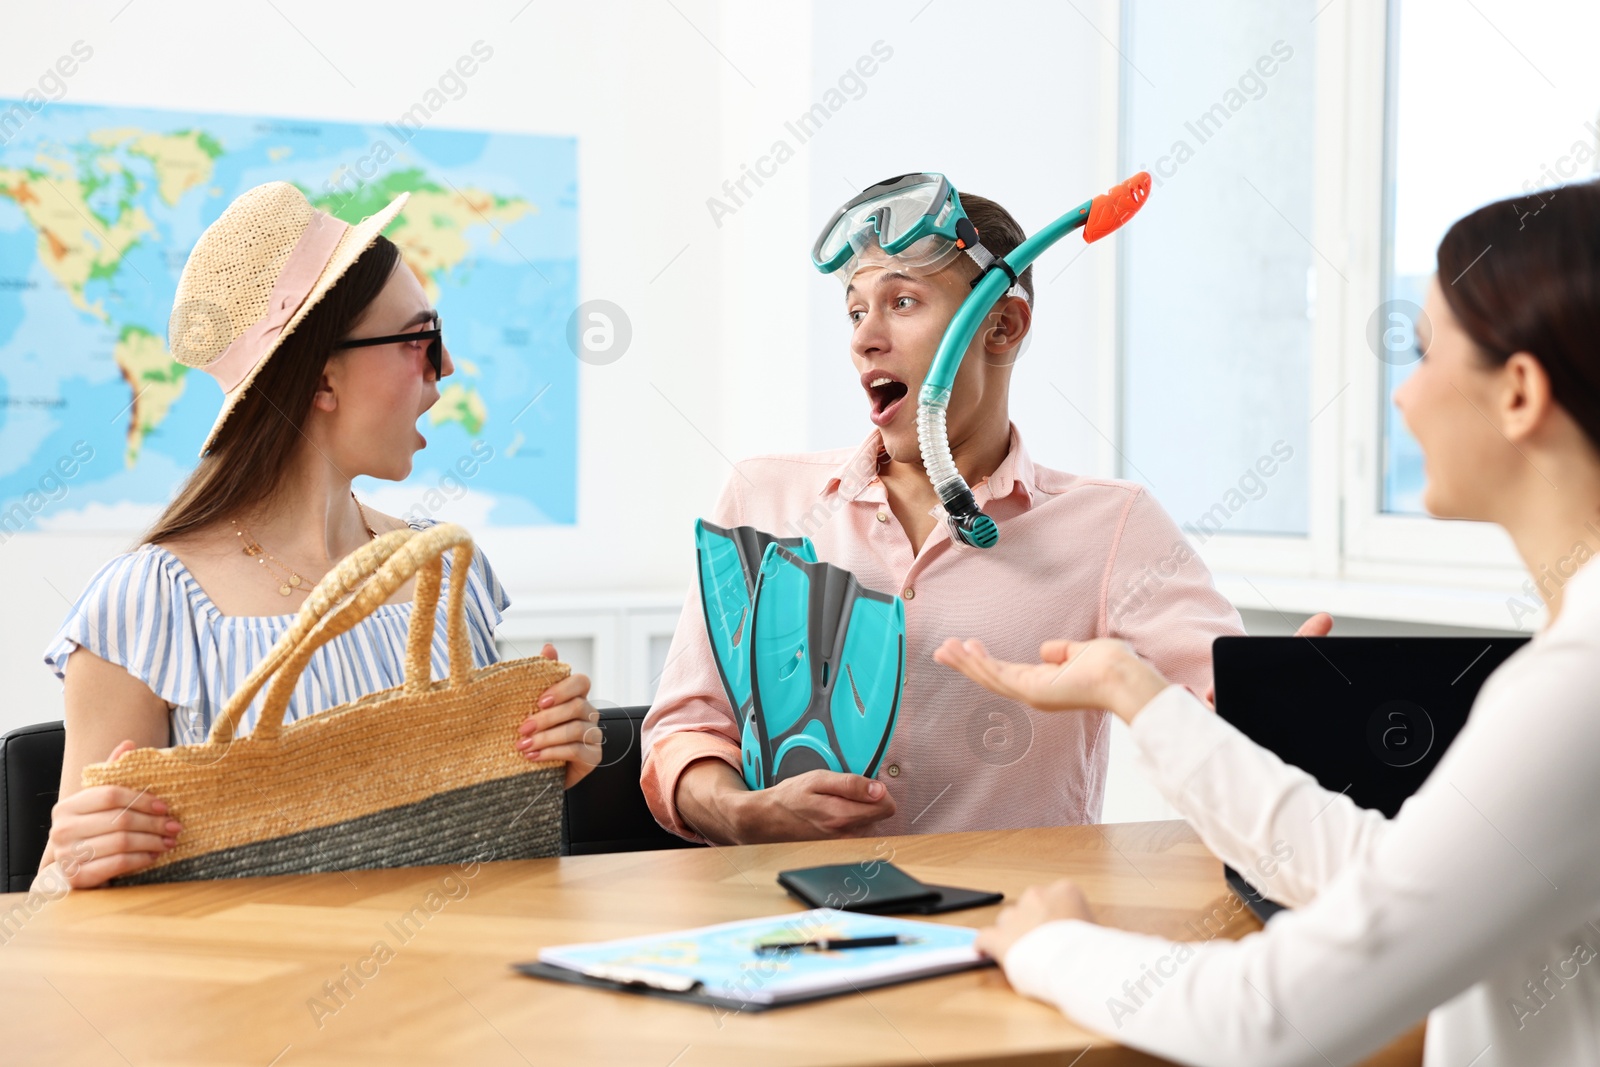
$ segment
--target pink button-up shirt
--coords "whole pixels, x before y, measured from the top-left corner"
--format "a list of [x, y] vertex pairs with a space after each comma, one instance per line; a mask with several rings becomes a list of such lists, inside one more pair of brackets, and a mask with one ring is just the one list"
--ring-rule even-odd
[[[852, 571], [865, 586], [903, 597], [906, 617], [906, 685], [893, 738], [877, 775], [896, 801], [896, 813], [873, 828], [884, 835], [1092, 823], [1099, 820], [1108, 758], [1108, 712], [1042, 713], [995, 695], [931, 659], [946, 637], [977, 637], [1001, 660], [1036, 662], [1043, 640], [1122, 637], [1170, 679], [1203, 694], [1210, 684], [1212, 639], [1244, 632], [1239, 618], [1171, 518], [1141, 485], [1088, 478], [1035, 466], [1012, 425], [1009, 453], [990, 477], [972, 489], [979, 506], [999, 525], [1000, 543], [986, 551], [952, 543], [941, 522], [915, 556], [876, 472], [882, 439], [876, 429], [858, 450], [755, 457], [738, 463], [708, 520], [726, 527], [749, 525], [779, 536], [810, 536], [820, 559]], [[642, 789], [658, 822], [681, 836], [701, 840], [680, 818], [673, 798], [681, 773], [693, 761], [715, 757], [740, 770], [739, 732], [716, 669], [697, 586], [687, 595], [657, 694], [644, 725]]]

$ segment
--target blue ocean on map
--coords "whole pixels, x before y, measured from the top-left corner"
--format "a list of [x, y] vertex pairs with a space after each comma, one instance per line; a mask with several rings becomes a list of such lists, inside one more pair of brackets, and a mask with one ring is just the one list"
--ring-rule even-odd
[[190, 470], [220, 404], [220, 389], [207, 375], [182, 369], [168, 354], [167, 327], [178, 276], [198, 236], [240, 192], [267, 181], [295, 182], [317, 208], [354, 223], [405, 190], [412, 194], [405, 210], [387, 231], [440, 311], [457, 373], [441, 383], [441, 401], [417, 423], [429, 442], [404, 484], [357, 478], [357, 493], [382, 511], [501, 526], [572, 524], [576, 522], [577, 361], [565, 344], [565, 322], [579, 299], [576, 140], [559, 137], [52, 103], [15, 130], [0, 132], [0, 532], [88, 529], [138, 532], [153, 520]]

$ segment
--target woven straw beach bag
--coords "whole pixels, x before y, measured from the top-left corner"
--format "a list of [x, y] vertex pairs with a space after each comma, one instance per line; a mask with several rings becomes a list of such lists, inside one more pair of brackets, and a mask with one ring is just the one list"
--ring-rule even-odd
[[[530, 762], [514, 750], [519, 727], [546, 688], [570, 675], [569, 665], [541, 658], [512, 659], [474, 670], [464, 614], [466, 581], [474, 550], [469, 533], [457, 524], [441, 524], [422, 531], [402, 530], [383, 535], [348, 557], [318, 583], [292, 625], [231, 698], [204, 743], [161, 749], [135, 749], [116, 761], [85, 766], [83, 785], [117, 784], [159, 796], [184, 827], [177, 844], [150, 867], [115, 880], [116, 885], [554, 856], [559, 852], [565, 764], [559, 761]], [[415, 574], [417, 578], [407, 643], [404, 683], [283, 726], [288, 699], [314, 651], [373, 612]], [[449, 677], [432, 681], [430, 651], [446, 551], [454, 551], [447, 607]], [[267, 694], [252, 734], [234, 737], [241, 716], [264, 685]]]

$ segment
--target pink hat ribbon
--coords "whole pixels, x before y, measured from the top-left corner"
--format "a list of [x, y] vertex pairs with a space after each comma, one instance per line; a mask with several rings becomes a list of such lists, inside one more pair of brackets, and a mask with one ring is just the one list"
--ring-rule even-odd
[[252, 371], [277, 341], [283, 329], [301, 307], [328, 263], [349, 224], [317, 210], [281, 270], [270, 297], [266, 314], [240, 334], [217, 359], [202, 368], [219, 382], [225, 393], [233, 391]]

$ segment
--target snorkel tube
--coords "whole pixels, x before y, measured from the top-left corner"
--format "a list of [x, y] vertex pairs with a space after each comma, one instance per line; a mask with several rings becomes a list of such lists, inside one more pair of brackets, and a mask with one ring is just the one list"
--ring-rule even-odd
[[978, 507], [969, 486], [955, 466], [949, 446], [946, 415], [953, 383], [965, 352], [983, 320], [1000, 297], [1043, 252], [1075, 229], [1083, 227], [1085, 243], [1092, 243], [1121, 227], [1142, 207], [1150, 192], [1151, 176], [1141, 172], [1059, 218], [1031, 236], [1008, 255], [995, 260], [973, 284], [973, 289], [948, 324], [918, 397], [917, 430], [924, 467], [940, 497], [952, 541], [989, 549], [999, 541], [998, 527]]

